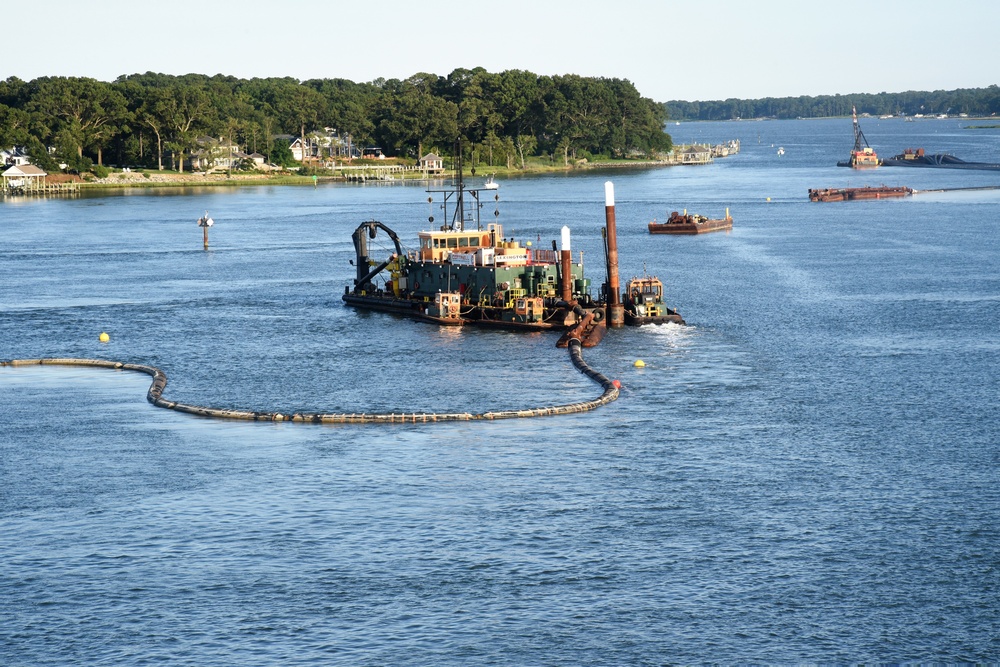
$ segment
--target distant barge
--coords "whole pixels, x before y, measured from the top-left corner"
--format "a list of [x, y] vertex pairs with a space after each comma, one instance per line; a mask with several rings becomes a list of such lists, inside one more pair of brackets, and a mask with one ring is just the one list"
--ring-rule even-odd
[[812, 189], [808, 190], [810, 201], [819, 202], [877, 199], [896, 198], [908, 196], [914, 192], [910, 187], [897, 187], [883, 186], [873, 187], [867, 186], [855, 188], [840, 188]]
[[1000, 170], [1000, 163], [968, 162], [949, 154], [935, 154], [927, 155], [923, 148], [912, 149], [908, 148], [902, 153], [891, 158], [884, 159], [881, 163], [885, 166], [892, 166], [938, 168], [977, 170]]
[[654, 220], [647, 224], [650, 234], [697, 234], [717, 231], [732, 230], [733, 220], [727, 208], [725, 218], [719, 219], [710, 219], [702, 215], [682, 213], [672, 212], [666, 222], [659, 223]]

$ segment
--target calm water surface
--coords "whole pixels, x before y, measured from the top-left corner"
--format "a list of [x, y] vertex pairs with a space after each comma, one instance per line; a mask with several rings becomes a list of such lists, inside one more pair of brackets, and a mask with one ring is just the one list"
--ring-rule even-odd
[[[327, 427], [216, 422], [157, 409], [146, 402], [147, 375], [72, 368], [0, 368], [0, 664], [40, 664], [617, 664], [1000, 660], [1000, 404], [1000, 234], [1000, 191], [923, 193], [904, 200], [818, 204], [806, 201], [807, 188], [888, 183], [926, 189], [1000, 185], [998, 173], [887, 169], [861, 173], [833, 166], [852, 146], [850, 120], [682, 124], [670, 128], [676, 142], [742, 139], [743, 153], [708, 166], [512, 179], [501, 184], [501, 219], [509, 235], [547, 245], [567, 223], [595, 283], [600, 283], [604, 180], [615, 181], [623, 276], [656, 273], [690, 325], [614, 331], [584, 358], [625, 387], [618, 402], [587, 415], [499, 423]], [[351, 233], [361, 221], [377, 218], [411, 241], [432, 213], [421, 185], [150, 192], [0, 203], [0, 357], [93, 356], [158, 365], [169, 375], [166, 398], [221, 407], [339, 411], [504, 409], [584, 400], [600, 393], [547, 335], [452, 330], [343, 308], [339, 296], [353, 275]], [[881, 155], [919, 146], [973, 160], [997, 160], [1000, 130], [963, 130], [961, 121], [871, 121], [862, 128]], [[645, 223], [682, 209], [716, 216], [728, 206], [736, 221], [733, 232], [692, 238], [649, 237]], [[216, 221], [207, 253], [195, 222], [207, 209]]]

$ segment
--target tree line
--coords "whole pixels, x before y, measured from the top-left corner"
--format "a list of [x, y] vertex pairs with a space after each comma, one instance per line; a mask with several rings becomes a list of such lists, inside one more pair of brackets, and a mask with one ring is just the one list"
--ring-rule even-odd
[[251, 151], [288, 160], [287, 142], [274, 141], [279, 134], [302, 138], [326, 128], [335, 128], [340, 136], [350, 136], [354, 146], [379, 146], [389, 156], [417, 159], [430, 149], [448, 156], [457, 137], [491, 164], [523, 165], [527, 156], [547, 155], [567, 161], [577, 157], [649, 155], [671, 150], [671, 139], [664, 131], [666, 111], [662, 105], [640, 95], [629, 80], [576, 76], [540, 76], [520, 69], [494, 73], [480, 69], [457, 69], [446, 77], [422, 72], [403, 80], [386, 78], [360, 84], [345, 79], [243, 78], [194, 74], [177, 76], [155, 73], [124, 75], [111, 82], [75, 77], [42, 77], [26, 82], [14, 77], [0, 82], [0, 147], [24, 146], [43, 168], [58, 160], [81, 172], [94, 164], [164, 168], [165, 155], [182, 157], [196, 149], [199, 136], [223, 137]]
[[803, 118], [849, 116], [855, 106], [859, 114], [866, 113], [873, 115], [957, 115], [963, 113], [973, 116], [986, 117], [1000, 114], [1000, 87], [993, 85], [986, 88], [927, 91], [910, 91], [898, 93], [856, 94], [750, 99], [732, 99], [708, 101], [668, 101], [664, 106], [670, 118], [676, 120], [727, 120], [739, 118]]

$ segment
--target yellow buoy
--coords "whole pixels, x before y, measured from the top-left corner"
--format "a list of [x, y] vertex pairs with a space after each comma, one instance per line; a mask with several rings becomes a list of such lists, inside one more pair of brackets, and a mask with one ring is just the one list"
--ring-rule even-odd
[[105, 333], [107, 332], [102, 332], [99, 336], [99, 338], [100, 342], [105, 343], [109, 342], [110, 339], [109, 334]]
[[770, 202], [771, 200], [770, 196], [769, 198], [768, 196], [766, 199], [767, 202]]
[[633, 365], [637, 368], [641, 368], [645, 367], [645, 362], [640, 359], [641, 360], [636, 360]]

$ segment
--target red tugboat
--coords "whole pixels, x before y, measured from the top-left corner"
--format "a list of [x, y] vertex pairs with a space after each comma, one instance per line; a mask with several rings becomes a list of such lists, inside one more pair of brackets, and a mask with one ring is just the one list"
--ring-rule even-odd
[[861, 130], [857, 119], [856, 108], [852, 107], [853, 124], [855, 140], [853, 149], [849, 160], [838, 162], [836, 166], [856, 168], [874, 168], [880, 166], [880, 161], [875, 151], [870, 147]]
[[810, 201], [820, 202], [877, 199], [898, 198], [911, 195], [913, 191], [911, 188], [902, 186], [896, 187], [883, 185], [875, 187], [868, 186], [855, 188], [838, 188], [812, 189], [808, 191]]
[[688, 214], [686, 209], [683, 214], [673, 211], [665, 223], [659, 223], [654, 220], [647, 224], [650, 234], [697, 234], [716, 231], [732, 230], [733, 222], [727, 207], [725, 218], [719, 219], [712, 219], [696, 214]]

